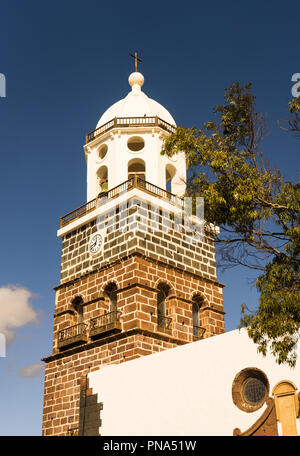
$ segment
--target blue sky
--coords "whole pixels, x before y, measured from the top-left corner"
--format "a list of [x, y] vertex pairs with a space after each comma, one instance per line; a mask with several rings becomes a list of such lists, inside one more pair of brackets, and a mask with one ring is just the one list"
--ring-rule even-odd
[[[280, 169], [287, 179], [296, 181], [299, 177], [299, 140], [278, 128], [277, 120], [287, 118], [287, 102], [291, 96], [292, 74], [300, 72], [299, 49], [299, 2], [265, 1], [177, 1], [127, 2], [121, 1], [107, 2], [87, 0], [83, 2], [53, 0], [49, 2], [4, 0], [1, 4], [0, 19], [0, 72], [6, 76], [7, 98], [0, 98], [0, 147], [1, 155], [0, 178], [0, 202], [2, 222], [0, 226], [1, 259], [0, 264], [0, 304], [7, 310], [7, 302], [1, 302], [1, 290], [15, 292], [20, 289], [32, 315], [31, 320], [21, 319], [13, 331], [6, 358], [0, 358], [0, 435], [41, 435], [43, 376], [39, 368], [23, 369], [40, 363], [40, 359], [51, 352], [54, 299], [53, 287], [59, 283], [60, 255], [60, 241], [56, 236], [59, 217], [85, 202], [86, 188], [86, 172], [83, 148], [85, 134], [94, 129], [102, 113], [113, 103], [126, 95], [130, 89], [126, 80], [135, 67], [128, 53], [137, 51], [144, 61], [139, 68], [145, 77], [144, 92], [167, 108], [180, 126], [199, 126], [211, 119], [213, 107], [222, 103], [224, 90], [232, 81], [252, 82], [258, 109], [268, 115], [270, 135], [263, 142], [265, 155]], [[255, 276], [253, 272], [243, 269], [232, 269], [219, 274], [219, 280], [225, 284], [224, 297], [226, 331], [235, 329], [239, 323], [241, 302], [256, 306], [258, 297], [250, 282]]]

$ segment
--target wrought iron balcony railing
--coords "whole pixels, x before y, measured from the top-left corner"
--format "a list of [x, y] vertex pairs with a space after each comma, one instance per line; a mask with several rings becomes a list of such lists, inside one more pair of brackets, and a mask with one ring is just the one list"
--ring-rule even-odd
[[103, 125], [90, 132], [86, 136], [86, 144], [92, 141], [96, 138], [102, 135], [108, 131], [114, 128], [131, 127], [143, 127], [147, 126], [151, 127], [160, 127], [165, 130], [171, 133], [175, 132], [176, 128], [174, 125], [172, 125], [156, 116], [148, 117], [145, 116], [141, 117], [117, 117], [109, 121]]
[[133, 188], [137, 188], [151, 195], [156, 196], [173, 204], [182, 208], [184, 207], [184, 202], [183, 198], [177, 196], [153, 184], [148, 182], [137, 176], [134, 176], [121, 184], [106, 192], [103, 192], [96, 198], [83, 205], [60, 218], [60, 228], [62, 228], [73, 221], [96, 209], [106, 203], [107, 201], [115, 198], [122, 194], [127, 192]]
[[97, 317], [90, 320], [90, 337], [93, 338], [98, 337], [103, 334], [107, 334], [109, 332], [119, 332], [122, 330], [120, 320], [121, 311], [113, 311], [111, 312], [105, 313]]
[[58, 336], [58, 348], [64, 348], [68, 346], [74, 345], [87, 342], [88, 338], [87, 333], [87, 325], [83, 323], [79, 323], [81, 324], [74, 325], [59, 331]]
[[194, 338], [198, 339], [202, 339], [206, 330], [205, 328], [194, 325], [193, 326], [193, 334]]
[[158, 314], [157, 319], [158, 330], [161, 331], [167, 332], [171, 332], [171, 328], [172, 318], [166, 316], [162, 314]]
[[79, 428], [77, 427], [73, 427], [75, 428], [69, 428], [66, 435], [69, 436], [78, 436], [79, 434]]

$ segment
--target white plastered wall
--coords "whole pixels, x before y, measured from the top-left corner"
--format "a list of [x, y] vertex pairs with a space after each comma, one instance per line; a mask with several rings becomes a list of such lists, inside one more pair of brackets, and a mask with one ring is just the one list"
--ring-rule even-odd
[[270, 395], [275, 384], [282, 380], [291, 380], [300, 389], [300, 369], [276, 364], [271, 354], [265, 357], [257, 353], [257, 346], [249, 339], [245, 330], [236, 330], [227, 333], [116, 365], [104, 366], [99, 370], [89, 374], [90, 385], [98, 396], [98, 401], [104, 403], [101, 413], [102, 425], [100, 431], [101, 435], [114, 435], [129, 436], [133, 435], [158, 436], [202, 436], [226, 435], [232, 436], [234, 428], [239, 427], [243, 433], [261, 416], [267, 405], [252, 413], [243, 412], [235, 406], [232, 400], [232, 383], [236, 375], [243, 369], [250, 367], [261, 369], [267, 375], [270, 385]]

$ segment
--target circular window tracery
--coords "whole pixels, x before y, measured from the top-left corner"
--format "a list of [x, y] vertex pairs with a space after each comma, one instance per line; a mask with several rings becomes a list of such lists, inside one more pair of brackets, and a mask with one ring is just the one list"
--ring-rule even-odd
[[246, 368], [238, 373], [235, 378], [232, 385], [232, 398], [235, 405], [240, 409], [246, 412], [253, 412], [259, 409], [265, 402], [268, 397], [269, 391], [269, 383], [265, 373], [256, 368]]
[[128, 149], [134, 152], [138, 152], [142, 150], [144, 148], [145, 144], [144, 139], [140, 137], [136, 136], [132, 136], [134, 137], [129, 138], [127, 144]]
[[257, 405], [263, 401], [266, 393], [266, 387], [264, 383], [260, 379], [251, 377], [244, 382], [243, 387], [243, 394], [245, 401], [251, 405]]

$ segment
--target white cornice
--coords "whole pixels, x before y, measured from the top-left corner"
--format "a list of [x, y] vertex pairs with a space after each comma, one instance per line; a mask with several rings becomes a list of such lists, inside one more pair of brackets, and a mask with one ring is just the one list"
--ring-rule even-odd
[[153, 196], [149, 194], [144, 192], [137, 188], [134, 188], [129, 191], [120, 195], [119, 197], [109, 200], [97, 208], [83, 216], [75, 220], [57, 231], [57, 236], [62, 237], [71, 232], [92, 221], [105, 213], [110, 211], [119, 205], [137, 196], [141, 201], [146, 201], [153, 204], [155, 207], [159, 207], [164, 210], [175, 213], [179, 213], [182, 211], [181, 207], [175, 205], [168, 202], [164, 200], [159, 197]]

